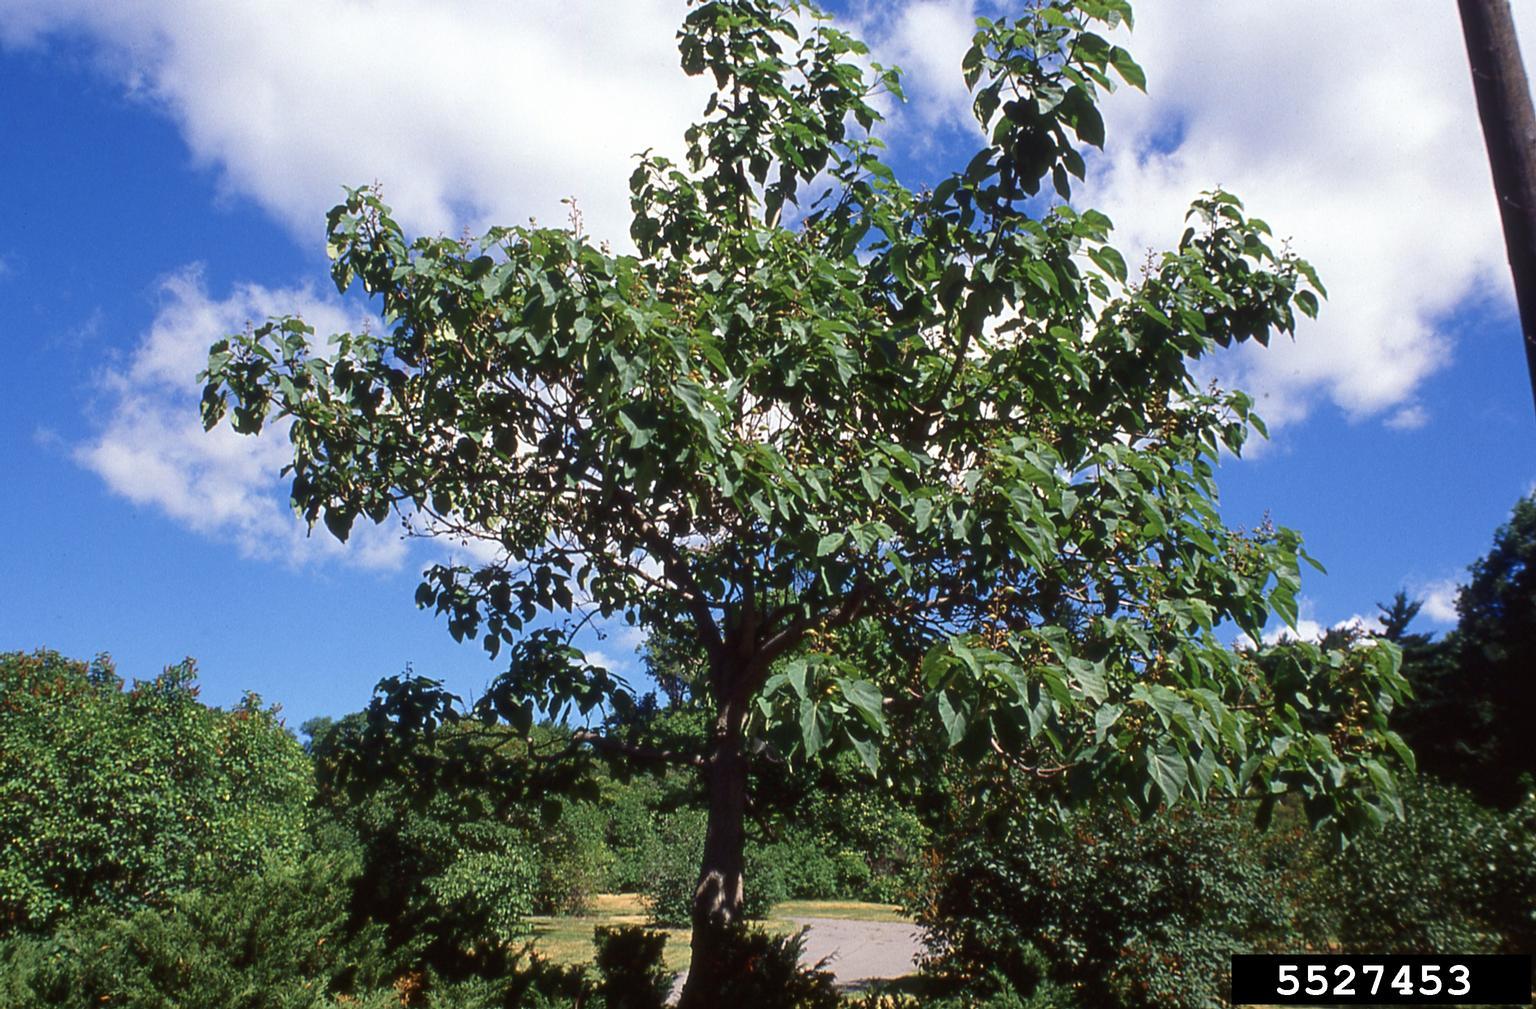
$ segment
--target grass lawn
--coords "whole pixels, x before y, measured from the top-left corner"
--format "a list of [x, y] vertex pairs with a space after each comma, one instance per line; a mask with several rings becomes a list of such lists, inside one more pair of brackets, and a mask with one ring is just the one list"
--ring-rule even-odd
[[[532, 919], [534, 949], [560, 964], [590, 963], [594, 955], [593, 930], [598, 925], [646, 925], [645, 911], [638, 894], [603, 894], [594, 898], [591, 913], [581, 916], [537, 916]], [[902, 920], [895, 906], [847, 901], [792, 901], [777, 905], [768, 919], [758, 923], [772, 933], [788, 933], [795, 928], [790, 919], [814, 917], [888, 922]], [[686, 929], [667, 929], [669, 940], [665, 949], [665, 961], [669, 969], [681, 971], [688, 963], [690, 932]]]
[[895, 922], [907, 920], [899, 911], [897, 905], [891, 905], [854, 901], [789, 901], [774, 906], [770, 920], [809, 918], [823, 918], [864, 921]]
[[[638, 894], [602, 894], [594, 897], [590, 913], [580, 916], [536, 916], [532, 918], [534, 949], [558, 963], [567, 964], [590, 963], [594, 955], [593, 933], [595, 927], [602, 925], [646, 925], [646, 915]], [[665, 929], [669, 937], [665, 950], [665, 961], [669, 969], [682, 970], [687, 965], [689, 932], [685, 929]]]

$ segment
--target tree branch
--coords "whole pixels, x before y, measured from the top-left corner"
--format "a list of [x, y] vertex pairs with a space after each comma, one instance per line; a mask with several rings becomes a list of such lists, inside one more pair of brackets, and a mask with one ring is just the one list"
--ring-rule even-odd
[[622, 755], [632, 759], [691, 766], [704, 766], [704, 760], [701, 756], [683, 751], [653, 747], [631, 743], [587, 730], [579, 730], [573, 733], [567, 753], [573, 752], [582, 745], [588, 745], [597, 750]]
[[625, 489], [616, 488], [614, 497], [623, 503], [647, 547], [660, 558], [663, 570], [687, 602], [698, 632], [700, 643], [712, 661], [722, 652], [723, 642], [719, 627], [709, 605], [675, 543], [644, 517], [634, 496]]
[[747, 702], [762, 686], [774, 661], [801, 641], [809, 630], [818, 625], [826, 629], [836, 629], [852, 623], [862, 613], [864, 605], [875, 592], [875, 584], [862, 575], [837, 609], [828, 614], [808, 616], [803, 613], [762, 643], [755, 651], [749, 666], [733, 689], [733, 702], [744, 708]]

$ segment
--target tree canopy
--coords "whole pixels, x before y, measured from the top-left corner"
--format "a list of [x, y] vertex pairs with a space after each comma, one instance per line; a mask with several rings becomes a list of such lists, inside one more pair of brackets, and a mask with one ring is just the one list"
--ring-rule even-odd
[[[1202, 385], [1191, 365], [1218, 348], [1290, 332], [1323, 292], [1314, 272], [1227, 192], [1201, 194], [1179, 241], [1134, 271], [1112, 245], [1109, 219], [1070, 200], [1105, 132], [1097, 101], [1119, 81], [1143, 87], [1141, 68], [1100, 33], [1131, 21], [1125, 0], [1030, 3], [1008, 18], [982, 19], [962, 66], [981, 131], [974, 157], [930, 186], [907, 186], [881, 158], [879, 103], [900, 94], [900, 79], [810, 4], [791, 0], [694, 2], [679, 35], [683, 69], [716, 85], [679, 165], [647, 152], [631, 177], [633, 253], [617, 253], [571, 226], [494, 228], [477, 238], [407, 237], [376, 188], [354, 189], [328, 219], [336, 288], [362, 290], [382, 314], [381, 329], [334, 335], [327, 350], [302, 318], [281, 317], [211, 348], [203, 419], [252, 433], [277, 423], [292, 439], [292, 498], [299, 513], [344, 539], [357, 521], [401, 518], [412, 532], [489, 543], [494, 562], [429, 567], [415, 598], [445, 615], [450, 632], [512, 659], [476, 710], [526, 728], [540, 709], [560, 717], [625, 704], [622, 684], [570, 647], [576, 629], [596, 617], [642, 624], [698, 644], [714, 725], [692, 754], [710, 784], [711, 818], [698, 895], [690, 1005], [710, 983], [708, 927], [734, 920], [741, 902], [741, 825], [748, 758], [769, 737], [791, 758], [849, 744], [880, 774], [903, 770], [881, 753], [896, 714], [924, 717], [950, 746], [1021, 769], [1063, 794], [1111, 793], [1147, 809], [1216, 792], [1267, 797], [1296, 788], [1317, 820], [1348, 827], [1394, 807], [1386, 715], [1402, 687], [1393, 647], [1328, 651], [1297, 644], [1265, 663], [1222, 642], [1232, 628], [1258, 640], [1271, 613], [1294, 622], [1303, 549], [1291, 529], [1226, 529], [1216, 507], [1215, 464], [1262, 427], [1246, 395]], [[841, 651], [838, 631], [861, 621], [876, 627], [898, 662], [872, 671]], [[394, 709], [402, 725], [431, 725], [452, 711], [420, 681], [400, 681]], [[586, 731], [577, 740], [621, 750], [626, 742]]]

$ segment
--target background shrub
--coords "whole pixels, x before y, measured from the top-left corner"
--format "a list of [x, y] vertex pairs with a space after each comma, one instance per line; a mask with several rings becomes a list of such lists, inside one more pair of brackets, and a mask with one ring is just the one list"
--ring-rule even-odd
[[268, 856], [294, 855], [302, 845], [314, 779], [304, 752], [269, 709], [251, 694], [229, 712], [206, 707], [198, 699], [191, 659], [126, 689], [106, 656], [87, 664], [43, 651], [0, 654], [0, 855], [0, 933], [42, 930], [76, 912], [97, 907], [124, 913], [165, 904], [178, 892], [258, 870]]
[[594, 896], [609, 889], [617, 859], [605, 840], [609, 817], [593, 802], [577, 801], [562, 803], [557, 818], [538, 833], [539, 872], [533, 907], [541, 914], [580, 914], [589, 909]]
[[615, 892], [639, 892], [647, 883], [650, 859], [657, 840], [658, 818], [662, 800], [662, 791], [659, 782], [642, 775], [620, 785], [616, 783], [609, 789], [602, 807], [605, 815], [604, 840], [613, 857], [609, 873], [609, 884]]
[[[754, 795], [769, 822], [758, 854], [766, 871], [783, 874], [782, 889], [793, 898], [863, 900], [899, 904], [922, 878], [922, 858], [928, 846], [928, 830], [914, 806], [880, 788], [872, 788], [867, 768], [852, 753], [841, 753], [803, 767], [772, 766], [754, 780]], [[786, 850], [768, 851], [786, 844], [796, 851], [799, 861]]]
[[1021, 996], [1032, 996], [1045, 983], [1071, 987], [1086, 1007], [1185, 1007], [1202, 1009], [1218, 997], [1231, 953], [1253, 951], [1294, 938], [1289, 910], [1259, 835], [1234, 812], [1182, 810], [1142, 823], [1121, 809], [1088, 808], [1057, 824], [1039, 804], [1004, 804], [945, 846], [920, 918], [940, 954], [936, 968], [962, 979], [981, 979], [996, 971]]
[[[744, 915], [749, 918], [765, 918], [778, 903], [793, 899], [831, 899], [843, 896], [841, 864], [837, 853], [829, 851], [824, 841], [806, 831], [791, 829], [772, 842], [749, 838], [746, 854]], [[699, 872], [699, 855], [705, 834], [706, 819], [702, 811], [686, 809], [659, 815], [646, 866], [642, 896], [652, 923], [679, 927], [689, 923], [691, 904]]]
[[842, 899], [859, 899], [885, 903], [901, 903], [922, 877], [922, 858], [929, 845], [929, 833], [915, 809], [867, 787], [862, 787], [857, 768], [842, 770], [846, 786], [813, 805], [838, 867], [837, 896]]
[[1313, 853], [1320, 865], [1311, 888], [1301, 895], [1302, 903], [1328, 913], [1324, 927], [1347, 950], [1386, 952], [1453, 950], [1457, 952], [1530, 952], [1536, 945], [1536, 801], [1531, 797], [1508, 813], [1480, 806], [1467, 791], [1420, 778], [1403, 786], [1405, 818], [1365, 835], [1340, 854]]
[[[693, 896], [699, 876], [699, 853], [702, 849], [706, 823], [704, 812], [697, 810], [685, 809], [658, 816], [654, 837], [644, 859], [646, 878], [641, 893], [650, 921], [659, 925], [682, 927], [689, 923]], [[753, 885], [748, 882], [749, 896]]]
[[791, 899], [823, 900], [841, 897], [847, 892], [842, 885], [841, 865], [828, 840], [805, 829], [789, 828], [774, 840], [749, 843], [746, 855], [748, 895], [764, 913], [778, 902]]

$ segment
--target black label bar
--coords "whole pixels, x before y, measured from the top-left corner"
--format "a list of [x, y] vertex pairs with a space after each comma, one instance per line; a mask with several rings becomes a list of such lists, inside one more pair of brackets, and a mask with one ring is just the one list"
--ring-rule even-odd
[[1233, 955], [1232, 959], [1232, 1002], [1237, 1005], [1316, 1006], [1370, 1005], [1532, 1005], [1532, 958], [1528, 955], [1373, 955], [1351, 954]]

